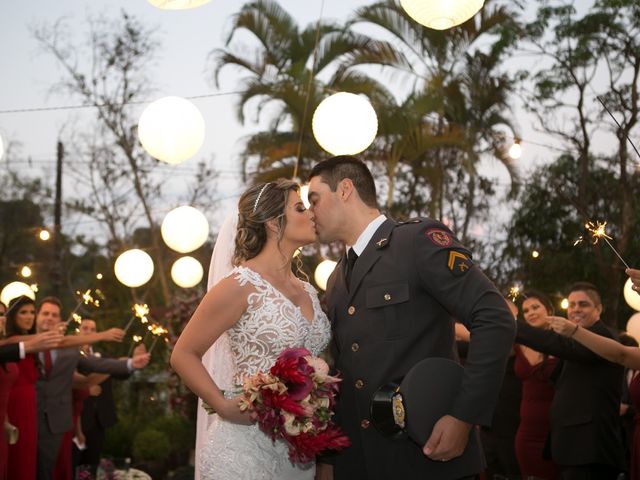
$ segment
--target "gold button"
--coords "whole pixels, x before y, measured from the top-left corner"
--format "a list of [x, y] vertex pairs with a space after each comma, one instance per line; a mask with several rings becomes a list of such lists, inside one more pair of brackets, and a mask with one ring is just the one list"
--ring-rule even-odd
[[355, 387], [358, 389], [362, 389], [364, 386], [364, 382], [360, 379], [358, 379], [355, 383]]
[[359, 345], [358, 343], [354, 343], [351, 345], [351, 349], [353, 352], [357, 352], [359, 349]]
[[361, 425], [360, 423], [362, 429], [366, 429], [368, 428], [370, 424], [369, 420], [365, 419], [361, 421]]
[[354, 315], [354, 314], [356, 310], [354, 306], [350, 306], [348, 309], [348, 314], [350, 315]]
[[384, 299], [387, 301], [391, 300], [391, 295], [387, 293], [384, 295]]

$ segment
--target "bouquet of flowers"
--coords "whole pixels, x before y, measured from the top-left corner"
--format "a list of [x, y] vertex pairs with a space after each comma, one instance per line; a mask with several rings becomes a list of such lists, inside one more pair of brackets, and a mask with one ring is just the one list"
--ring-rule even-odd
[[274, 440], [281, 438], [289, 444], [289, 457], [293, 463], [308, 463], [324, 450], [340, 450], [351, 445], [349, 439], [332, 421], [333, 409], [340, 379], [328, 374], [329, 368], [325, 361], [312, 355], [309, 351], [303, 348], [288, 348], [281, 353], [268, 373], [259, 372], [245, 381], [240, 402], [240, 410], [249, 412], [262, 431]]

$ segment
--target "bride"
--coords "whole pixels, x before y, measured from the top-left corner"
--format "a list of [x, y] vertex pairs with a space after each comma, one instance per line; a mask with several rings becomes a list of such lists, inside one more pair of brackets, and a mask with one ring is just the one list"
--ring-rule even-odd
[[[201, 479], [292, 479], [313, 479], [316, 465], [293, 465], [288, 458], [286, 444], [280, 440], [273, 442], [238, 408], [238, 397], [245, 377], [270, 369], [283, 349], [290, 347], [304, 347], [317, 356], [327, 345], [330, 335], [330, 325], [320, 306], [316, 291], [311, 285], [298, 279], [292, 272], [290, 259], [298, 248], [314, 241], [315, 231], [311, 213], [306, 209], [299, 195], [299, 186], [294, 182], [283, 179], [250, 187], [239, 200], [231, 271], [225, 276], [205, 295], [176, 344], [171, 357], [171, 365], [190, 389], [217, 412], [208, 428], [197, 466]], [[226, 264], [223, 232], [217, 241], [212, 266]], [[205, 367], [201, 358], [213, 344], [212, 376]]]

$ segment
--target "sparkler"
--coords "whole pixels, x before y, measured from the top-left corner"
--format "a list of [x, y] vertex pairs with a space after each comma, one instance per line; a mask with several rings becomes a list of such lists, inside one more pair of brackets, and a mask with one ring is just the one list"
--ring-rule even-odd
[[150, 348], [148, 353], [150, 354], [153, 350], [157, 342], [158, 338], [159, 338], [169, 332], [165, 329], [163, 327], [159, 325], [155, 325], [153, 329], [151, 331], [152, 333], [155, 337]]
[[99, 308], [101, 304], [100, 298], [96, 298], [92, 295], [92, 291], [103, 298], [105, 298], [99, 290], [94, 291], [91, 289], [87, 289], [86, 291], [82, 292], [77, 289], [76, 293], [79, 297], [75, 307], [71, 312], [67, 320], [61, 326], [64, 332], [66, 331], [70, 323], [74, 321], [79, 324], [81, 321], [81, 316], [77, 312], [79, 308], [83, 305], [91, 305], [97, 308]]
[[148, 319], [147, 315], [149, 314], [149, 308], [147, 304], [134, 304], [132, 308], [134, 314], [130, 320], [127, 324], [124, 329], [125, 335], [135, 319], [139, 318], [142, 324], [148, 323]]
[[520, 294], [521, 293], [519, 285], [515, 285], [511, 287], [509, 291], [508, 296], [511, 300], [511, 301], [515, 302], [517, 298]]
[[[611, 249], [624, 265], [628, 269], [630, 268], [626, 261], [622, 257], [609, 241], [614, 239], [606, 233], [606, 226], [607, 222], [597, 222], [589, 221], [585, 223], [585, 228], [590, 232], [591, 236], [592, 244], [597, 244], [601, 239], [604, 240]], [[584, 236], [580, 236], [574, 243], [574, 247], [584, 241]]]
[[143, 337], [138, 335], [133, 335], [133, 342], [132, 342], [127, 356], [130, 357], [133, 351], [134, 347], [134, 345], [139, 344]]

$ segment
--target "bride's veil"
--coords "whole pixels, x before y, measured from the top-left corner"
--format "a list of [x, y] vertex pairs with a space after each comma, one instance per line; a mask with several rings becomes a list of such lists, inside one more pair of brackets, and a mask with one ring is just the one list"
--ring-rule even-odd
[[[211, 260], [209, 272], [207, 289], [209, 290], [232, 270], [232, 260], [235, 247], [235, 241], [237, 226], [238, 212], [236, 207], [226, 216], [216, 241]], [[229, 390], [234, 388], [233, 376], [236, 368], [230, 347], [228, 335], [225, 331], [205, 354], [202, 359], [203, 364], [212, 377], [217, 386], [223, 390]], [[213, 417], [207, 414], [202, 407], [202, 400], [198, 398], [195, 456], [195, 479], [199, 480], [199, 458], [200, 452], [204, 445], [207, 430]]]

